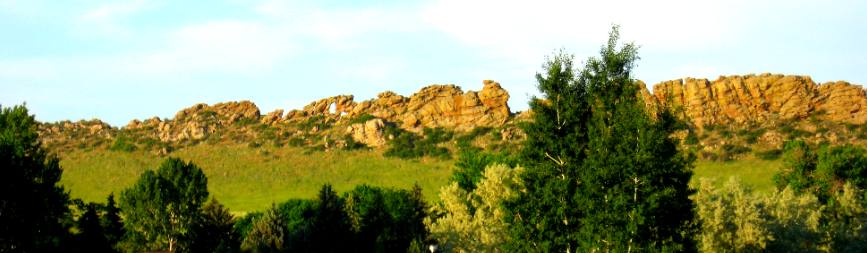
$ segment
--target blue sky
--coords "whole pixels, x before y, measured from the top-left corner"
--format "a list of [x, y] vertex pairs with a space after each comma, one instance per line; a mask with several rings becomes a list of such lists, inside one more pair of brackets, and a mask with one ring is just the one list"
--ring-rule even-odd
[[454, 83], [466, 90], [479, 90], [484, 79], [498, 80], [511, 94], [512, 111], [525, 110], [529, 96], [537, 94], [533, 74], [539, 70], [545, 56], [562, 47], [581, 60], [596, 54], [606, 39], [611, 23], [620, 24], [623, 38], [641, 45], [635, 77], [649, 83], [686, 77], [715, 78], [720, 75], [770, 72], [775, 73], [809, 75], [817, 82], [844, 80], [864, 85], [867, 78], [867, 1], [685, 1], [567, 1], [443, 0], [421, 1], [288, 1], [261, 0], [187, 1], [149, 0], [99, 1], [0, 0], [0, 103], [4, 106], [23, 103], [42, 121], [100, 118], [120, 127], [133, 118], [172, 117], [176, 111], [199, 102], [213, 103], [236, 100], [253, 100], [264, 114], [277, 108], [296, 109], [316, 99], [339, 94], [354, 94], [359, 102], [388, 89], [407, 96], [429, 84]]

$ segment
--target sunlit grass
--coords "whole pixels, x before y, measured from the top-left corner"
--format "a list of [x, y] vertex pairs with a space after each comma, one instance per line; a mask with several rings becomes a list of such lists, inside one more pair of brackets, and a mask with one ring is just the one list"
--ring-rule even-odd
[[[305, 153], [305, 149], [288, 147], [278, 148], [270, 147], [250, 148], [245, 145], [198, 145], [176, 151], [170, 155], [194, 162], [208, 175], [210, 193], [234, 212], [245, 212], [262, 210], [291, 198], [313, 198], [324, 183], [331, 183], [338, 192], [345, 192], [360, 184], [367, 184], [408, 189], [416, 182], [420, 185], [427, 200], [435, 202], [440, 188], [447, 183], [453, 168], [453, 162], [434, 159], [406, 160], [383, 157], [380, 151], [341, 151]], [[127, 152], [100, 150], [96, 151], [76, 151], [63, 155], [61, 162], [64, 172], [61, 182], [71, 193], [72, 197], [90, 201], [103, 202], [108, 194], [113, 192], [117, 195], [135, 182], [144, 170], [156, 168], [164, 158], [143, 151]], [[763, 193], [773, 191], [772, 177], [781, 167], [780, 160], [768, 161], [759, 159], [747, 158], [742, 160], [726, 162], [697, 161], [693, 183], [699, 178], [715, 178], [720, 185], [733, 176], [739, 177], [743, 184]]]
[[696, 183], [699, 178], [708, 178], [715, 179], [715, 184], [719, 186], [728, 181], [729, 178], [733, 176], [738, 178], [743, 185], [748, 186], [759, 192], [771, 192], [775, 188], [772, 179], [774, 174], [781, 169], [782, 163], [780, 160], [765, 160], [753, 158], [743, 158], [745, 159], [725, 162], [703, 161], [696, 161], [692, 183]]
[[[313, 198], [324, 183], [331, 183], [338, 192], [344, 192], [360, 184], [367, 184], [408, 189], [416, 182], [422, 187], [423, 193], [428, 200], [434, 200], [440, 187], [446, 184], [451, 173], [453, 162], [432, 159], [408, 160], [385, 158], [378, 151], [342, 151], [305, 153], [303, 148], [249, 148], [244, 145], [226, 146], [198, 145], [170, 154], [196, 163], [208, 177], [210, 193], [233, 211], [240, 212], [264, 210], [274, 203], [279, 203], [291, 198]], [[110, 192], [117, 194], [134, 183], [143, 171], [156, 168], [163, 159], [147, 152], [124, 152], [106, 151], [88, 152], [76, 151], [62, 156], [61, 164], [64, 170], [61, 182], [71, 193], [72, 197], [90, 201], [103, 202]]]

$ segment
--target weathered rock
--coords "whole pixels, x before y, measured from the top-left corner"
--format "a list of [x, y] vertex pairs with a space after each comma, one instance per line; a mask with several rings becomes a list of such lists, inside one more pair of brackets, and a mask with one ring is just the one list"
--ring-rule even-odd
[[418, 92], [407, 98], [389, 91], [380, 93], [376, 99], [355, 103], [352, 96], [346, 95], [332, 97], [316, 101], [304, 107], [304, 116], [325, 115], [334, 117], [343, 116], [355, 117], [366, 114], [394, 122], [401, 122], [400, 127], [412, 131], [419, 131], [425, 127], [445, 127], [464, 131], [483, 126], [500, 126], [506, 122], [511, 115], [508, 105], [509, 94], [496, 82], [489, 80], [485, 80], [483, 89], [478, 92], [470, 91], [465, 93], [458, 87], [454, 85], [433, 85], [423, 88]]
[[270, 125], [273, 124], [278, 123], [282, 120], [283, 112], [285, 112], [281, 109], [278, 109], [274, 111], [269, 113], [262, 117], [261, 117], [260, 121], [262, 124], [266, 124]]
[[688, 78], [662, 82], [655, 85], [653, 95], [661, 106], [674, 107], [682, 107], [684, 116], [689, 119], [698, 127], [722, 124], [764, 123], [772, 120], [803, 119], [815, 113], [821, 119], [846, 123], [861, 124], [867, 121], [867, 97], [860, 87], [844, 82], [827, 83], [819, 86], [806, 76], [791, 76], [763, 74], [761, 75], [731, 76], [722, 76], [712, 82], [705, 79]]
[[370, 119], [363, 123], [359, 123], [353, 124], [348, 127], [346, 132], [357, 142], [362, 143], [370, 147], [379, 147], [385, 145], [387, 141], [384, 132], [385, 125], [382, 119]]

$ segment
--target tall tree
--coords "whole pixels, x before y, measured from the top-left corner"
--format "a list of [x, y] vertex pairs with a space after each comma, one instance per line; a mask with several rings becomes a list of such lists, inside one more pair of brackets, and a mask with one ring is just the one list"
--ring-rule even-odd
[[42, 148], [37, 131], [37, 123], [24, 106], [5, 107], [0, 106], [0, 225], [0, 252], [25, 252], [56, 251], [61, 238], [67, 235], [67, 230], [61, 221], [68, 213], [68, 195], [58, 183], [62, 172], [57, 158], [49, 154]]
[[93, 203], [88, 203], [85, 207], [85, 211], [77, 221], [77, 226], [80, 233], [77, 235], [78, 251], [83, 252], [106, 253], [113, 252], [112, 246], [106, 238], [103, 227], [100, 223], [99, 208], [97, 204]]
[[589, 58], [577, 81], [578, 85], [588, 88], [592, 116], [587, 125], [589, 140], [579, 178], [580, 189], [573, 197], [578, 205], [589, 210], [581, 220], [581, 243], [578, 251], [651, 252], [693, 251], [695, 246], [692, 238], [683, 235], [692, 231], [691, 222], [694, 216], [694, 204], [688, 197], [695, 192], [688, 187], [692, 174], [693, 156], [678, 150], [678, 141], [671, 136], [681, 126], [671, 113], [663, 110], [654, 115], [650, 113], [639, 94], [641, 88], [631, 73], [637, 58], [637, 47], [628, 43], [618, 48], [619, 33], [616, 26], [611, 31], [608, 44], [601, 49], [600, 58]]
[[194, 239], [190, 246], [191, 252], [218, 252], [223, 253], [238, 252], [240, 248], [239, 237], [233, 228], [235, 222], [234, 217], [230, 214], [228, 209], [226, 208], [215, 199], [211, 199], [202, 209], [202, 214], [200, 218], [196, 220], [194, 228]]
[[599, 58], [589, 58], [577, 77], [572, 66], [572, 56], [561, 52], [546, 61], [544, 74], [536, 74], [540, 90], [544, 98], [530, 101], [534, 120], [524, 127], [528, 136], [522, 154], [527, 170], [522, 176], [526, 190], [516, 198], [506, 204], [512, 221], [510, 251], [582, 252], [603, 251], [609, 252], [656, 251], [662, 252], [694, 250], [694, 242], [687, 235], [692, 230], [693, 205], [688, 197], [693, 193], [688, 186], [693, 158], [677, 149], [676, 141], [670, 137], [680, 123], [668, 112], [662, 111], [655, 115], [649, 113], [639, 95], [639, 86], [630, 73], [637, 58], [637, 47], [631, 44], [618, 45], [619, 33], [616, 25], [611, 31], [608, 42], [601, 50]]
[[107, 241], [114, 249], [124, 236], [123, 224], [120, 217], [120, 210], [117, 206], [114, 197], [114, 193], [111, 193], [107, 198], [107, 202], [103, 209], [104, 213], [100, 218], [100, 223]]
[[182, 252], [187, 252], [194, 222], [199, 218], [201, 205], [208, 198], [207, 179], [203, 172], [195, 165], [176, 158], [169, 158], [162, 163], [157, 171], [145, 171], [133, 187], [122, 191], [121, 196], [121, 208], [125, 218], [124, 226], [128, 233], [128, 244], [131, 250], [164, 250]]
[[586, 124], [591, 116], [587, 88], [576, 83], [573, 65], [573, 56], [561, 51], [548, 59], [543, 66], [545, 71], [536, 75], [539, 90], [543, 97], [531, 99], [530, 107], [533, 112], [533, 120], [522, 127], [527, 135], [521, 153], [521, 160], [526, 169], [521, 176], [525, 188], [524, 192], [506, 203], [511, 222], [510, 231], [511, 238], [506, 245], [506, 251], [521, 252], [564, 252], [575, 247], [578, 239], [576, 234], [584, 209], [578, 206], [572, 197], [577, 192], [580, 168], [585, 158], [585, 152], [588, 141]]

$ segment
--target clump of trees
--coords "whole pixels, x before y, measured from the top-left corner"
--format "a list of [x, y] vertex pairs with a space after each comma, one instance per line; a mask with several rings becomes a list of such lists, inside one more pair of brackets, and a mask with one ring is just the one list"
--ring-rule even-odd
[[637, 59], [637, 47], [632, 44], [619, 45], [619, 29], [615, 26], [612, 30], [607, 44], [601, 48], [599, 57], [589, 58], [583, 68], [575, 70], [572, 56], [561, 52], [548, 59], [544, 66], [544, 72], [536, 75], [542, 98], [534, 98], [530, 104], [534, 120], [524, 128], [527, 136], [520, 158], [527, 171], [521, 175], [525, 190], [505, 204], [509, 210], [510, 240], [505, 244], [507, 251], [608, 252], [652, 251], [657, 252], [689, 251], [695, 247], [692, 239], [694, 206], [689, 196], [694, 192], [688, 188], [693, 157], [679, 150], [672, 133], [681, 125], [670, 113], [664, 111], [651, 115], [638, 95], [639, 88], [631, 73]]

